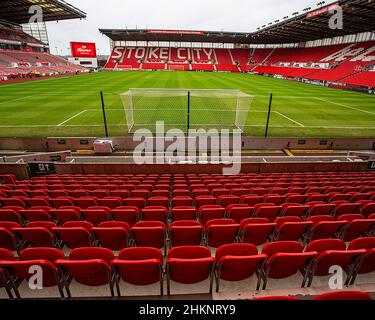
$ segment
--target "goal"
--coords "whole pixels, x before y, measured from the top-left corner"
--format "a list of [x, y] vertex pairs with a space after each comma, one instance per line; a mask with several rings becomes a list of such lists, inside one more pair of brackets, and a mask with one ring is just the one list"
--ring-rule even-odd
[[124, 108], [128, 132], [139, 129], [155, 130], [156, 121], [163, 121], [166, 130], [173, 129], [181, 129], [185, 131], [191, 129], [232, 129], [237, 128], [244, 132], [248, 116], [254, 97], [239, 90], [201, 89], [179, 89], [135, 88], [119, 95]]
[[187, 70], [188, 66], [186, 69], [185, 66], [186, 65], [178, 65], [174, 64], [176, 65], [168, 65], [168, 70], [171, 71], [183, 71]]

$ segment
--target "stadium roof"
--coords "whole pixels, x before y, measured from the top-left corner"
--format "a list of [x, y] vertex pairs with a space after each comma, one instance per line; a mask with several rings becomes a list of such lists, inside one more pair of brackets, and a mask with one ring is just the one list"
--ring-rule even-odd
[[61, 0], [0, 0], [0, 19], [10, 22], [19, 24], [28, 23], [32, 14], [29, 13], [29, 8], [34, 5], [40, 6], [43, 10], [43, 21], [54, 21], [61, 20], [82, 18], [86, 18], [86, 13], [65, 2]]
[[[275, 22], [265, 25], [256, 32], [240, 33], [216, 31], [198, 31], [176, 30], [143, 30], [113, 29], [100, 29], [100, 31], [114, 41], [135, 41], [190, 42], [224, 43], [247, 44], [269, 44], [294, 43], [359, 33], [375, 30], [375, 21], [374, 17], [375, 7], [375, 1], [363, 0], [339, 0], [332, 4], [312, 10], [308, 7], [305, 13], [301, 14], [295, 12], [292, 18], [285, 16], [283, 21], [276, 20]], [[329, 21], [332, 15], [329, 11], [339, 6], [340, 4], [344, 11], [344, 28], [341, 30], [333, 30], [329, 28]]]

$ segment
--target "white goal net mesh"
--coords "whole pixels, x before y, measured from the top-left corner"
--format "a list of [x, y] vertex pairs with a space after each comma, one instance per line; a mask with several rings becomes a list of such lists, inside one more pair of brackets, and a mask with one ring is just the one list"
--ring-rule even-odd
[[239, 90], [196, 89], [130, 89], [126, 92], [119, 95], [121, 99], [125, 113], [128, 130], [130, 132], [142, 128], [151, 130], [155, 128], [156, 121], [163, 121], [166, 130], [175, 128], [184, 130], [191, 129], [230, 129], [237, 128], [244, 131], [254, 96], [245, 93]]

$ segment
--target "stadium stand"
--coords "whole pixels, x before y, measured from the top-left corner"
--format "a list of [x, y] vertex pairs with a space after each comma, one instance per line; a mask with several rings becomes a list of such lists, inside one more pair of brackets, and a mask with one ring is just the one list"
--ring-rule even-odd
[[[240, 281], [257, 275], [257, 289], [266, 288], [269, 280], [287, 278], [301, 271], [302, 287], [314, 285], [316, 279], [327, 274], [327, 266], [338, 265], [345, 267], [348, 285], [355, 285], [359, 274], [369, 274], [375, 270], [373, 259], [375, 228], [375, 172], [358, 173], [250, 174], [229, 176], [211, 174], [50, 175], [19, 181], [12, 175], [0, 175], [0, 252], [10, 256], [0, 262], [0, 266], [10, 278], [3, 285], [8, 294], [20, 297], [19, 289], [10, 279], [22, 274], [20, 270], [32, 262], [40, 265], [53, 275], [59, 274], [58, 281], [50, 281], [62, 295], [73, 296], [64, 277], [71, 277], [84, 286], [108, 285], [110, 295], [120, 294], [119, 279], [138, 285], [161, 283], [165, 267], [168, 295], [173, 291], [172, 283], [191, 284], [211, 278], [209, 291], [213, 291], [213, 280], [217, 281], [215, 290], [220, 291], [220, 280]], [[173, 197], [183, 184], [193, 200], [187, 207], [172, 201]], [[314, 207], [330, 203], [332, 208], [315, 216]], [[151, 197], [150, 190], [163, 191], [167, 197]], [[322, 195], [326, 202], [310, 201], [312, 195]], [[272, 196], [280, 196], [275, 203], [269, 202]], [[165, 266], [162, 260], [162, 252], [168, 257]], [[245, 203], [251, 198], [258, 200], [250, 205]], [[70, 260], [62, 260], [64, 253], [69, 255]], [[217, 247], [216, 255], [210, 251]], [[184, 272], [194, 269], [194, 273]]]
[[87, 69], [83, 67], [75, 65], [62, 58], [53, 55], [45, 51], [43, 43], [27, 34], [20, 29], [15, 27], [13, 28], [0, 24], [0, 44], [2, 44], [0, 51], [0, 81], [24, 78], [30, 78], [70, 73], [87, 72]]
[[[274, 75], [295, 79], [301, 78], [313, 81], [330, 82], [337, 82], [354, 86], [375, 87], [373, 66], [375, 61], [372, 54], [375, 50], [375, 42], [360, 43], [307, 48], [252, 49], [211, 49], [136, 47], [115, 47], [106, 65], [106, 69], [165, 70], [179, 70], [233, 72], [251, 72], [259, 74]], [[184, 66], [179, 68], [175, 65]]]

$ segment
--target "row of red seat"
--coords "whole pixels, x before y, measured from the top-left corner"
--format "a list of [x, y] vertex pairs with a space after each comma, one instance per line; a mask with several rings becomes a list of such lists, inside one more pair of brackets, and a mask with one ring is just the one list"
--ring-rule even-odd
[[336, 217], [346, 215], [359, 214], [366, 218], [375, 213], [375, 201], [362, 201], [355, 203], [350, 203], [343, 200], [330, 203], [316, 201], [304, 204], [292, 203], [286, 203], [279, 205], [272, 202], [252, 204], [252, 196], [247, 203], [239, 204], [230, 203], [226, 206], [213, 204], [209, 204], [211, 199], [201, 198], [197, 199], [197, 207], [192, 206], [192, 199], [184, 197], [178, 197], [173, 199], [174, 206], [169, 210], [166, 205], [168, 201], [157, 203], [160, 205], [146, 206], [139, 206], [136, 202], [140, 198], [129, 198], [128, 201], [135, 200], [127, 206], [97, 206], [88, 199], [82, 198], [77, 200], [86, 201], [79, 206], [73, 206], [68, 198], [55, 199], [60, 205], [55, 208], [47, 206], [33, 206], [27, 209], [20, 206], [5, 206], [0, 209], [0, 221], [12, 221], [22, 224], [26, 221], [63, 221], [64, 216], [68, 219], [80, 220], [90, 215], [94, 216], [100, 222], [116, 219], [127, 219], [126, 222], [132, 225], [134, 222], [142, 220], [162, 222], [184, 220], [198, 220], [204, 223], [212, 219], [230, 218], [238, 222], [248, 218], [266, 218], [272, 221], [279, 217], [299, 217], [305, 220], [310, 217], [325, 215]]
[[102, 197], [119, 195], [122, 196], [121, 191], [125, 192], [125, 196], [132, 195], [137, 197], [137, 190], [141, 190], [145, 193], [143, 197], [148, 197], [160, 191], [160, 195], [166, 196], [173, 195], [210, 195], [214, 196], [225, 195], [234, 195], [255, 194], [259, 195], [272, 194], [284, 195], [288, 194], [303, 194], [316, 193], [325, 194], [342, 193], [346, 194], [361, 193], [375, 193], [375, 183], [371, 182], [362, 182], [362, 185], [353, 186], [349, 183], [342, 186], [334, 186], [314, 183], [307, 185], [300, 183], [296, 184], [283, 183], [283, 186], [291, 185], [288, 187], [282, 187], [279, 183], [276, 187], [274, 183], [235, 183], [194, 183], [190, 184], [186, 183], [177, 183], [171, 186], [169, 183], [142, 183], [136, 184], [132, 183], [110, 184], [43, 184], [25, 186], [17, 185], [12, 186], [4, 185], [0, 185], [0, 194], [4, 197], [19, 196], [23, 197], [46, 196], [54, 197], [63, 196], [71, 196], [75, 197], [88, 196]]
[[[64, 205], [80, 205], [86, 201], [92, 205], [107, 205], [112, 208], [116, 206], [123, 205], [135, 198], [142, 198], [144, 203], [143, 206], [150, 205], [162, 205], [166, 206], [173, 205], [176, 200], [184, 198], [195, 204], [199, 207], [199, 203], [208, 204], [219, 204], [224, 206], [237, 203], [254, 204], [265, 202], [277, 204], [288, 203], [297, 203], [302, 204], [315, 201], [331, 203], [338, 201], [356, 202], [363, 201], [374, 201], [375, 199], [375, 187], [365, 187], [374, 191], [368, 192], [353, 192], [343, 193], [334, 191], [326, 193], [314, 192], [302, 193], [298, 193], [298, 188], [292, 188], [296, 192], [282, 194], [281, 190], [272, 190], [274, 193], [268, 193], [266, 189], [249, 190], [242, 188], [236, 188], [231, 190], [223, 189], [194, 189], [190, 191], [187, 189], [175, 189], [171, 191], [162, 189], [152, 190], [145, 189], [121, 190], [86, 190], [82, 189], [74, 190], [36, 190], [28, 191], [24, 190], [0, 191], [0, 206], [19, 206], [23, 207], [44, 206], [51, 206], [58, 207], [62, 199], [70, 203]], [[318, 188], [311, 188], [312, 191]]]
[[203, 224], [194, 220], [182, 220], [171, 223], [169, 227], [162, 221], [145, 221], [137, 222], [131, 227], [128, 223], [121, 221], [107, 221], [94, 224], [89, 221], [65, 221], [60, 228], [54, 222], [46, 221], [29, 222], [23, 229], [17, 222], [0, 222], [0, 247], [18, 251], [26, 247], [54, 247], [61, 248], [65, 246], [70, 249], [85, 246], [102, 246], [112, 250], [120, 250], [132, 245], [159, 248], [164, 248], [166, 253], [168, 247], [191, 245], [205, 245], [216, 248], [222, 245], [238, 242], [261, 245], [269, 241], [273, 242], [282, 241], [302, 241], [306, 244], [317, 239], [328, 238], [338, 238], [349, 241], [362, 236], [375, 236], [375, 214], [368, 219], [358, 215], [348, 215], [336, 220], [329, 216], [316, 216], [304, 221], [297, 217], [281, 217], [272, 222], [265, 218], [249, 218], [238, 223], [232, 219], [212, 219]]
[[63, 252], [54, 248], [31, 248], [21, 251], [18, 262], [11, 252], [5, 249], [0, 249], [0, 271], [4, 270], [1, 274], [0, 283], [12, 298], [12, 290], [19, 299], [20, 295], [18, 289], [19, 283], [15, 279], [23, 280], [31, 277], [28, 271], [31, 266], [40, 266], [44, 272], [43, 287], [58, 287], [60, 294], [64, 298], [64, 288], [69, 298], [71, 295], [69, 285], [72, 279], [85, 286], [100, 286], [108, 283], [112, 297], [116, 285], [118, 295], [121, 295], [119, 282], [123, 281], [135, 285], [147, 285], [160, 282], [160, 291], [163, 295], [163, 279], [167, 278], [167, 294], [171, 294], [171, 281], [184, 284], [195, 284], [210, 278], [210, 291], [211, 293], [214, 277], [216, 280], [216, 291], [220, 290], [220, 281], [241, 281], [257, 275], [257, 290], [267, 288], [268, 279], [278, 279], [287, 278], [299, 272], [303, 275], [302, 287], [312, 285], [314, 277], [330, 275], [329, 270], [331, 266], [341, 266], [346, 273], [346, 285], [353, 285], [358, 275], [373, 272], [375, 268], [375, 238], [360, 238], [351, 242], [347, 248], [343, 240], [333, 239], [325, 239], [312, 242], [304, 249], [300, 243], [289, 241], [270, 243], [264, 246], [260, 255], [256, 246], [249, 244], [229, 244], [218, 248], [214, 258], [208, 248], [193, 246], [176, 247], [169, 251], [165, 265], [160, 251], [156, 249], [140, 247], [122, 249], [117, 259], [111, 250], [103, 248], [77, 248], [70, 252], [69, 259], [65, 259]]

